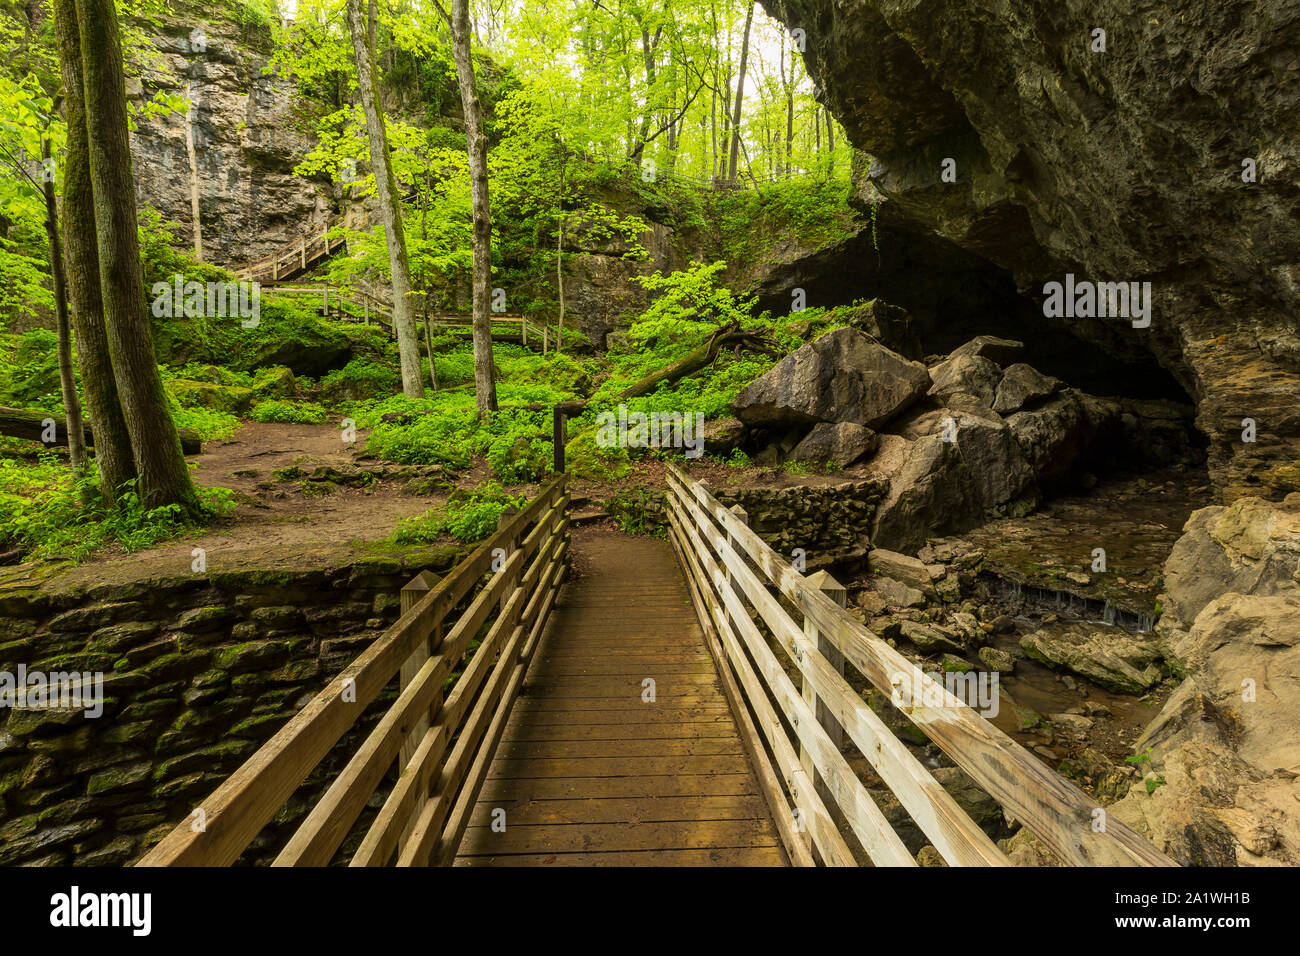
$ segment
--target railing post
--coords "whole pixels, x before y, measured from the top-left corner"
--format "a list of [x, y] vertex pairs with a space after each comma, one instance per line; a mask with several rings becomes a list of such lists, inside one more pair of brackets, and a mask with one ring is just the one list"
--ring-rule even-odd
[[[429, 636], [418, 642], [410, 655], [400, 668], [399, 684], [401, 689], [405, 689], [415, 677], [430, 655], [430, 647], [441, 642], [442, 630], [441, 623]], [[410, 611], [441, 578], [426, 569], [417, 575], [400, 590], [400, 610], [403, 615]], [[399, 750], [399, 766], [404, 768], [412, 756], [430, 725], [430, 718], [427, 713], [417, 720]]]
[[305, 271], [307, 264], [305, 235], [300, 238], [300, 254], [301, 268]]
[[[843, 728], [827, 706], [820, 700], [809, 679], [804, 675], [802, 682], [802, 697], [814, 710], [818, 721], [838, 750], [842, 749]], [[818, 653], [824, 657], [839, 674], [844, 674], [844, 658], [831, 642], [821, 635], [813, 621], [805, 615], [803, 632], [816, 647]], [[810, 575], [805, 579], [808, 586], [820, 590], [842, 608], [847, 606], [847, 590], [823, 569]], [[810, 777], [816, 779], [817, 792], [830, 807], [835, 803], [820, 776], [815, 774], [812, 756], [801, 744], [800, 749], [801, 764]]]
[[[727, 527], [726, 532], [726, 543], [730, 553], [723, 556], [724, 566], [726, 573], [726, 586], [739, 596], [739, 592], [735, 585], [735, 574], [732, 568], [732, 562], [740, 559], [739, 550], [736, 545], [736, 540], [732, 531]], [[727, 509], [743, 524], [748, 524], [748, 515], [741, 505], [736, 504]], [[723, 610], [728, 626], [734, 630], [735, 624], [731, 610], [724, 601]]]
[[565, 441], [566, 433], [564, 412], [559, 404], [553, 408], [553, 452], [554, 456], [553, 463], [555, 474], [561, 474], [565, 472]]
[[328, 318], [329, 310], [329, 287], [327, 282], [324, 287], [323, 308], [323, 315]]
[[[497, 524], [498, 531], [502, 529], [512, 521], [518, 513], [519, 509], [513, 505], [507, 505], [499, 516]], [[519, 546], [518, 536], [513, 536], [505, 542], [505, 550], [506, 554], [502, 567], [503, 572], [505, 563]], [[501, 592], [499, 600], [499, 612], [503, 613], [510, 597], [512, 589], [506, 586]]]

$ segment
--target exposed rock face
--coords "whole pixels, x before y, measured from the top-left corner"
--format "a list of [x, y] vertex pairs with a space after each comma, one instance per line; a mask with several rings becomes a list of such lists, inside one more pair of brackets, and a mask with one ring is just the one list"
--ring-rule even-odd
[[[1064, 5], [1040, 0], [1002, 5], [956, 0], [938, 4], [901, 0], [762, 0], [769, 13], [807, 33], [806, 62], [824, 101], [873, 162], [859, 183], [866, 199], [885, 197], [898, 215], [1012, 271], [1021, 288], [1036, 295], [1069, 272], [1089, 281], [1152, 282], [1151, 327], [1135, 329], [1127, 318], [1073, 318], [1070, 329], [1116, 355], [1154, 354], [1198, 403], [1198, 425], [1210, 440], [1210, 474], [1225, 501], [1256, 494], [1275, 500], [1300, 487], [1300, 220], [1293, 214], [1300, 183], [1300, 140], [1295, 135], [1300, 86], [1300, 7], [1290, 3], [1232, 0]], [[1243, 417], [1256, 420], [1258, 441], [1242, 442]], [[956, 182], [939, 178], [945, 157], [956, 160]], [[1106, 52], [1095, 51], [1092, 30], [1106, 28]], [[1257, 167], [1257, 182], [1243, 182], [1245, 160]]]
[[1295, 812], [1300, 743], [1294, 728], [1300, 700], [1300, 497], [1294, 494], [1277, 506], [1256, 498], [1242, 498], [1229, 507], [1212, 506], [1194, 513], [1166, 565], [1166, 612], [1157, 626], [1168, 655], [1188, 674], [1136, 745], [1151, 750], [1151, 776], [1165, 779], [1150, 794], [1136, 786], [1112, 811], [1147, 834], [1166, 852], [1182, 862], [1201, 865], [1300, 863], [1300, 817]]
[[317, 233], [330, 219], [329, 195], [310, 180], [293, 176], [293, 169], [313, 144], [299, 128], [291, 105], [295, 81], [265, 70], [270, 61], [256, 37], [245, 37], [231, 22], [168, 17], [152, 40], [157, 55], [149, 57], [138, 80], [128, 81], [128, 96], [138, 109], [166, 94], [187, 98], [194, 104], [189, 118], [184, 109], [142, 119], [130, 136], [138, 204], [155, 207], [187, 244], [191, 235], [190, 170], [186, 141], [187, 127], [193, 124], [205, 261], [236, 268], [280, 250], [307, 231]]
[[1216, 506], [1199, 510], [1190, 517], [1166, 564], [1167, 620], [1190, 626], [1210, 602], [1226, 592], [1248, 595], [1300, 595], [1300, 585], [1296, 577], [1300, 556], [1300, 496], [1290, 496], [1283, 509], [1256, 498], [1243, 498], [1226, 507]]
[[740, 420], [753, 427], [823, 422], [851, 422], [871, 429], [885, 423], [916, 401], [930, 386], [930, 376], [923, 365], [906, 359], [867, 336], [850, 328], [837, 329], [798, 349], [744, 389], [732, 402], [732, 409]]

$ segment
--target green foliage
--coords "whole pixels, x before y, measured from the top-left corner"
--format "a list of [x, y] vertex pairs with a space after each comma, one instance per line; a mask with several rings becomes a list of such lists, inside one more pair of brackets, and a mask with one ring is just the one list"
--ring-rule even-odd
[[401, 378], [398, 370], [389, 365], [380, 364], [371, 359], [359, 358], [352, 360], [343, 368], [328, 373], [320, 379], [321, 396], [326, 400], [335, 402], [364, 400], [388, 397], [401, 390]]
[[662, 506], [662, 496], [644, 487], [622, 488], [606, 502], [606, 509], [618, 525], [620, 530], [626, 533], [664, 537], [665, 532], [662, 524], [653, 527], [648, 519], [648, 509], [654, 502]]
[[474, 542], [489, 536], [496, 529], [500, 516], [507, 507], [523, 507], [526, 502], [525, 496], [512, 496], [506, 493], [499, 484], [492, 482], [473, 490], [453, 492], [447, 503], [420, 516], [405, 519], [399, 524], [392, 537], [399, 544], [430, 543], [449, 535], [463, 542]]
[[63, 411], [57, 356], [57, 336], [53, 331], [38, 329], [7, 337], [7, 348], [0, 355], [0, 404], [45, 411], [57, 414]]
[[318, 404], [307, 402], [295, 402], [279, 400], [267, 400], [259, 403], [253, 407], [250, 418], [258, 422], [289, 422], [309, 424], [319, 424], [328, 420], [328, 411]]
[[[187, 520], [178, 504], [148, 510], [142, 506], [132, 484], [122, 490], [117, 506], [110, 508], [101, 503], [94, 476], [75, 480], [64, 459], [49, 453], [41, 455], [37, 463], [0, 458], [0, 540], [8, 548], [19, 547], [29, 551], [31, 557], [59, 557], [80, 561], [93, 552], [113, 542], [129, 552], [148, 547], [198, 527]], [[199, 488], [205, 521], [226, 513], [235, 507], [229, 489]]]

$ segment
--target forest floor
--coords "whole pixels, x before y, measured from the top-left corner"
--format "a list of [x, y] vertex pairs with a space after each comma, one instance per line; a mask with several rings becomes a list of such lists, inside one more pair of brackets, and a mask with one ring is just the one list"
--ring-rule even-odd
[[[337, 424], [261, 423], [243, 422], [229, 439], [205, 442], [202, 454], [189, 456], [196, 485], [232, 490], [235, 508], [199, 533], [129, 554], [133, 563], [145, 563], [199, 547], [208, 552], [381, 541], [389, 537], [403, 519], [420, 515], [447, 502], [446, 490], [411, 493], [407, 479], [395, 476], [407, 467], [365, 458], [367, 432], [360, 431], [354, 444], [343, 443]], [[800, 474], [749, 465], [738, 467], [708, 457], [681, 462], [693, 477], [715, 488], [739, 485], [777, 487], [832, 484], [864, 477], [853, 468], [837, 475]], [[608, 498], [629, 486], [665, 487], [667, 464], [651, 456], [633, 463], [630, 472], [615, 481], [573, 481], [572, 491], [592, 520]], [[459, 488], [476, 488], [494, 479], [485, 461], [447, 477]], [[345, 475], [366, 471], [365, 482], [307, 480], [307, 476], [321, 467]], [[111, 545], [87, 559], [89, 565], [119, 562], [128, 556], [118, 545]], [[506, 492], [531, 498], [540, 489], [538, 484], [506, 485]], [[286, 477], [285, 469], [302, 469], [302, 480]], [[613, 531], [614, 521], [600, 522]]]
[[[403, 483], [383, 480], [359, 487], [342, 484], [332, 485], [329, 494], [306, 494], [302, 484], [275, 480], [274, 472], [297, 465], [307, 468], [325, 466], [345, 470], [355, 467], [354, 449], [364, 448], [365, 433], [359, 433], [356, 445], [343, 444], [336, 424], [245, 423], [228, 440], [206, 442], [203, 453], [186, 459], [198, 466], [192, 474], [197, 485], [232, 489], [236, 508], [198, 535], [132, 554], [142, 561], [174, 552], [179, 544], [208, 551], [376, 540], [389, 536], [401, 519], [421, 514], [445, 500], [445, 496], [401, 494]], [[93, 556], [89, 563], [121, 559], [122, 551], [114, 545]]]

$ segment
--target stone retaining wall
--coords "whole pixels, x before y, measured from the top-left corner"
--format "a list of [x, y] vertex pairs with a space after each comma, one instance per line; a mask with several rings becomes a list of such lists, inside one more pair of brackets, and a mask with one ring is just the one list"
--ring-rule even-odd
[[[803, 548], [809, 568], [864, 555], [869, 545], [869, 535], [877, 504], [888, 489], [887, 481], [870, 479], [823, 485], [803, 485], [780, 488], [745, 488], [709, 489], [726, 508], [738, 504], [747, 512], [749, 525], [770, 545], [789, 560], [793, 548]], [[664, 491], [652, 488], [631, 488], [607, 503], [607, 509], [628, 530], [658, 531], [666, 525]]]
[[[444, 571], [461, 558], [459, 548], [446, 547], [355, 557], [334, 566], [276, 568], [163, 576], [85, 587], [0, 589], [0, 672], [103, 672], [104, 709], [96, 719], [81, 710], [30, 706], [0, 709], [0, 865], [119, 865], [137, 859], [182, 819], [398, 616], [400, 588], [420, 570]], [[390, 685], [245, 854], [245, 862], [268, 863], [396, 692]]]

